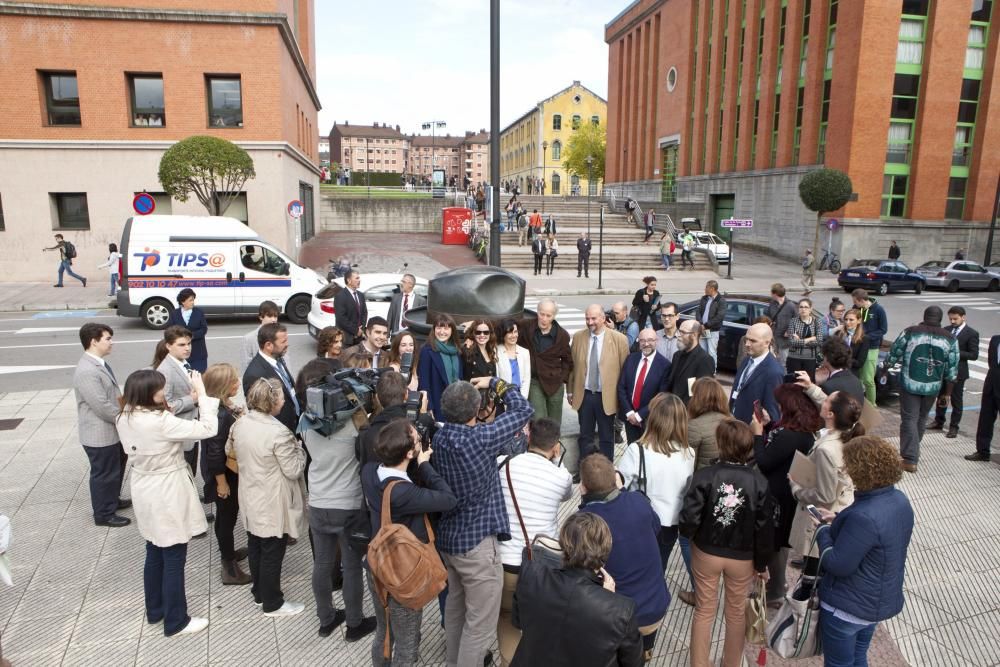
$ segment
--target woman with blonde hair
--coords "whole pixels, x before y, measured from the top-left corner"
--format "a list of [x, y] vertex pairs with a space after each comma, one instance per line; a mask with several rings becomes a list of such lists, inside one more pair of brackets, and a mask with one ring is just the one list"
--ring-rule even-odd
[[214, 529], [221, 557], [221, 578], [223, 585], [245, 585], [251, 583], [250, 575], [242, 570], [238, 563], [247, 557], [247, 551], [244, 547], [236, 551], [233, 534], [238, 514], [238, 490], [239, 484], [238, 467], [235, 460], [227, 457], [225, 447], [232, 426], [244, 413], [244, 409], [231, 401], [240, 391], [241, 383], [236, 368], [229, 364], [212, 364], [202, 376], [207, 395], [219, 400], [217, 415], [218, 429], [216, 434], [201, 441], [204, 454], [203, 471], [205, 475], [205, 502], [214, 501], [216, 506]]
[[208, 627], [208, 619], [188, 616], [183, 574], [190, 538], [206, 533], [207, 525], [191, 471], [184, 458], [185, 442], [211, 437], [216, 433], [219, 400], [208, 395], [199, 373], [193, 370], [190, 379], [200, 415], [196, 421], [176, 417], [167, 406], [164, 391], [166, 380], [162, 374], [154, 370], [140, 370], [131, 374], [125, 382], [123, 394], [123, 407], [116, 424], [121, 443], [132, 462], [130, 481], [131, 496], [139, 532], [146, 541], [146, 554], [143, 574], [147, 622], [153, 624], [162, 621], [164, 636], [196, 633]]
[[650, 402], [645, 431], [636, 443], [628, 446], [619, 463], [619, 470], [623, 477], [626, 487], [640, 491], [648, 497], [662, 525], [657, 537], [662, 568], [665, 573], [671, 551], [678, 535], [678, 519], [684, 494], [693, 473], [696, 457], [688, 442], [688, 417], [687, 410], [680, 398], [671, 393], [660, 393]]
[[261, 378], [251, 386], [246, 396], [248, 413], [232, 426], [226, 448], [227, 455], [234, 457], [239, 464], [240, 488], [239, 504], [248, 538], [248, 551], [254, 602], [261, 606], [265, 616], [278, 617], [299, 614], [304, 608], [303, 604], [285, 600], [280, 587], [281, 566], [289, 538], [298, 538], [303, 532], [304, 512], [303, 473], [307, 456], [290, 430], [277, 419], [285, 400], [281, 382], [273, 378]]

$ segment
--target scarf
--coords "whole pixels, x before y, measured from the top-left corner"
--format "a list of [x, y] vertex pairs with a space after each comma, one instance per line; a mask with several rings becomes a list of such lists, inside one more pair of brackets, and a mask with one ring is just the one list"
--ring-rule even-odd
[[448, 384], [454, 383], [459, 377], [459, 366], [458, 351], [457, 347], [449, 342], [435, 341], [436, 348], [441, 357], [446, 373]]

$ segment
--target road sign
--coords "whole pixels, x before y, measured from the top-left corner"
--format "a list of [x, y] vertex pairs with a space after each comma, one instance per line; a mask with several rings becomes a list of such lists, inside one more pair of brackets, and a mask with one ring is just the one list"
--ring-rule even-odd
[[296, 199], [289, 202], [287, 206], [287, 211], [290, 216], [295, 219], [298, 219], [302, 217], [304, 213], [304, 205], [302, 201]]
[[839, 221], [836, 219], [829, 219], [826, 224], [826, 225], [831, 232], [836, 231], [839, 227]]
[[152, 195], [143, 192], [135, 195], [132, 203], [134, 211], [140, 215], [147, 215], [153, 213], [155, 210], [155, 201]]
[[737, 219], [731, 218], [729, 219], [725, 219], [721, 221], [721, 226], [728, 228], [753, 228], [753, 219]]

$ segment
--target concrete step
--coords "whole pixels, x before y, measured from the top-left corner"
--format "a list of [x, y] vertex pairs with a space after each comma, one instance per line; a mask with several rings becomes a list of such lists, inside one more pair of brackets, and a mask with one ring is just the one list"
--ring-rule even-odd
[[[632, 248], [620, 246], [606, 247], [603, 254], [603, 263], [605, 268], [629, 270], [663, 270], [660, 255], [645, 248]], [[503, 265], [513, 268], [531, 268], [535, 259], [529, 248], [503, 245], [501, 252]], [[578, 253], [574, 247], [560, 251], [556, 261], [558, 266], [576, 266]], [[694, 260], [696, 269], [712, 270], [711, 264], [705, 256], [696, 254]], [[599, 253], [595, 246], [590, 258], [590, 264], [592, 269], [597, 265]], [[672, 267], [680, 267], [680, 254], [676, 253], [672, 258]]]

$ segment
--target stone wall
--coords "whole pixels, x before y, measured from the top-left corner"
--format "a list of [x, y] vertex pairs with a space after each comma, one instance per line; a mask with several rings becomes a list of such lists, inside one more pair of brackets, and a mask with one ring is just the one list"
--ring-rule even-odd
[[377, 232], [381, 231], [440, 232], [442, 224], [442, 209], [453, 204], [451, 199], [350, 199], [321, 196], [317, 231], [328, 231]]

